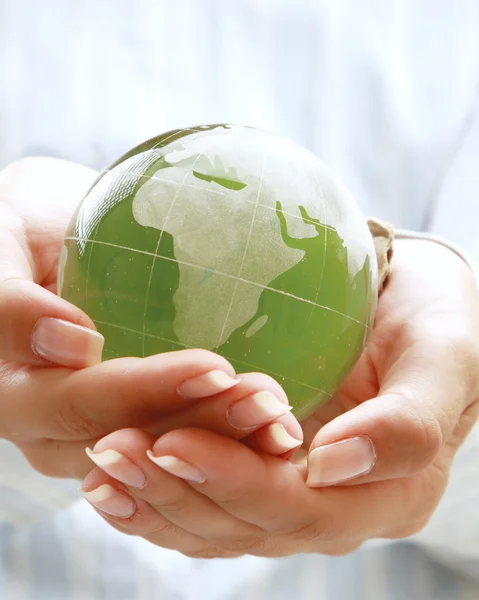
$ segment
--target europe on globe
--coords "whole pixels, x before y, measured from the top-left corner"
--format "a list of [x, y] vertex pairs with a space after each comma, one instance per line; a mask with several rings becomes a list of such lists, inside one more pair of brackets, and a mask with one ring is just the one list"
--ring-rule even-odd
[[65, 237], [59, 263], [59, 295], [86, 311], [105, 338], [104, 360], [126, 356], [145, 356], [188, 348], [206, 348], [227, 358], [238, 372], [261, 371], [271, 375], [283, 386], [299, 420], [307, 416], [334, 394], [362, 352], [375, 314], [377, 299], [377, 265], [373, 242], [366, 220], [348, 191], [318, 158], [297, 144], [266, 131], [237, 125], [208, 125], [173, 131], [142, 143], [100, 174], [76, 211]]

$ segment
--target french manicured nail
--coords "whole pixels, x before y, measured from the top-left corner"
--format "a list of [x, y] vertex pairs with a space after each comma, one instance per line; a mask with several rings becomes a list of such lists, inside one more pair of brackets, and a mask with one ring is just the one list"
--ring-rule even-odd
[[208, 372], [191, 378], [182, 383], [178, 389], [178, 393], [185, 398], [194, 399], [211, 396], [227, 390], [233, 387], [239, 383], [239, 379], [234, 379], [221, 370], [213, 370]]
[[123, 518], [129, 518], [136, 512], [136, 505], [133, 499], [125, 493], [121, 492], [110, 485], [104, 484], [89, 492], [82, 491], [83, 496], [95, 507], [104, 512], [114, 517]]
[[261, 391], [235, 402], [228, 410], [227, 413], [227, 419], [230, 425], [236, 429], [248, 429], [264, 425], [273, 420], [291, 411], [293, 408], [285, 404], [280, 400], [270, 391]]
[[146, 484], [146, 477], [142, 470], [131, 460], [115, 450], [109, 449], [102, 452], [96, 453], [89, 448], [86, 448], [86, 453], [91, 460], [106, 473], [115, 479], [131, 487], [138, 489], [144, 488]]
[[104, 343], [104, 339], [102, 335], [95, 331], [63, 320], [49, 317], [43, 317], [37, 323], [32, 333], [31, 346], [34, 353], [38, 356], [52, 363], [72, 368], [81, 368], [91, 366], [100, 362]]
[[151, 461], [169, 473], [188, 481], [196, 483], [203, 483], [206, 479], [203, 473], [196, 467], [173, 456], [168, 455], [157, 457], [148, 449], [147, 455]]
[[302, 443], [302, 441], [295, 438], [289, 434], [281, 423], [273, 423], [268, 427], [268, 431], [276, 447], [278, 452], [283, 453], [299, 447]]
[[346, 481], [368, 473], [374, 466], [376, 459], [376, 453], [372, 442], [366, 437], [355, 437], [313, 449], [309, 456], [307, 485], [311, 487], [318, 487], [332, 485]]

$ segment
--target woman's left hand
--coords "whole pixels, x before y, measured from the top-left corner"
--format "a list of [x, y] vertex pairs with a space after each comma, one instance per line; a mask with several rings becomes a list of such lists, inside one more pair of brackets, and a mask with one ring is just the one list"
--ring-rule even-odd
[[452, 252], [432, 242], [401, 241], [397, 243], [394, 270], [380, 302], [375, 325], [364, 353], [335, 398], [304, 423], [307, 459], [293, 462], [259, 452], [223, 434], [196, 428], [169, 431], [159, 438], [137, 429], [118, 431], [99, 441], [94, 451], [114, 450], [122, 456], [123, 469], [139, 469], [147, 483], [141, 490], [126, 486], [97, 468], [82, 482], [85, 496], [108, 522], [123, 532], [141, 536], [158, 545], [197, 557], [230, 557], [246, 554], [274, 557], [310, 551], [333, 555], [349, 553], [371, 538], [402, 538], [416, 533], [425, 526], [444, 494], [453, 458], [477, 419], [479, 390], [479, 300], [472, 270]]

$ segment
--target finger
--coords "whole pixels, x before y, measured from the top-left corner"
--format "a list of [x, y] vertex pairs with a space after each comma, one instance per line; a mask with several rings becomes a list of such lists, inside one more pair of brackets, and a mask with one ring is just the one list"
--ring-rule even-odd
[[2, 380], [6, 386], [2, 396], [2, 418], [0, 422], [0, 436], [17, 441], [30, 441], [32, 431], [39, 437], [70, 441], [96, 438], [126, 426], [147, 427], [172, 411], [183, 409], [198, 400], [184, 397], [180, 392], [183, 386], [192, 389], [192, 382], [202, 382], [202, 392], [213, 394], [223, 389], [236, 385], [234, 369], [224, 358], [204, 350], [186, 350], [153, 356], [143, 359], [115, 359], [84, 370], [49, 369], [7, 366], [3, 367]]
[[[315, 493], [306, 487], [301, 469], [279, 458], [259, 454], [238, 441], [208, 431], [197, 429], [183, 429], [170, 432], [158, 440], [153, 447], [153, 457], [157, 465], [180, 478], [189, 478], [192, 487], [213, 500], [217, 504], [236, 517], [269, 532], [302, 527], [314, 513], [314, 508], [311, 502]], [[200, 485], [192, 481], [192, 474], [203, 480]]]
[[[302, 428], [290, 411], [286, 394], [278, 383], [270, 377], [261, 373], [248, 373], [240, 375], [238, 384], [230, 389], [187, 407], [179, 413], [169, 415], [148, 429], [158, 436], [175, 429], [191, 426], [205, 429], [238, 439], [245, 438], [255, 449], [276, 454], [283, 454], [302, 444]], [[274, 422], [282, 425], [281, 429], [275, 427], [261, 434], [258, 430]]]
[[299, 431], [295, 422], [291, 422], [289, 413], [277, 419], [275, 422], [265, 426], [254, 432], [242, 441], [249, 447], [258, 452], [262, 452], [276, 456], [280, 456], [284, 459], [289, 459], [302, 445], [303, 431]]
[[153, 451], [158, 466], [181, 478], [194, 472], [202, 474], [204, 481], [200, 484], [190, 481], [191, 486], [212, 500], [227, 512], [272, 534], [274, 544], [284, 544], [295, 551], [311, 551], [333, 553], [353, 548], [370, 537], [391, 536], [394, 531], [407, 535], [423, 526], [434, 507], [441, 492], [435, 483], [435, 492], [431, 494], [433, 476], [416, 476], [406, 479], [371, 483], [360, 486], [313, 489], [305, 485], [305, 468], [271, 456], [258, 454], [237, 441], [201, 430], [190, 429], [171, 432], [156, 442]]
[[188, 482], [173, 476], [157, 466], [148, 458], [147, 453], [151, 451], [157, 437], [137, 429], [127, 429], [113, 433], [98, 442], [92, 451], [88, 451], [88, 455], [94, 463], [112, 477], [124, 484], [133, 496], [147, 502], [165, 518], [182, 529], [212, 541], [220, 542], [237, 542], [238, 538], [246, 538], [260, 530], [228, 514], [209, 499], [191, 488]]
[[[100, 362], [103, 343], [103, 337], [96, 332], [92, 321], [81, 311], [41, 287], [55, 267], [56, 261], [47, 250], [53, 245], [44, 229], [56, 218], [56, 214], [36, 225], [29, 223], [15, 211], [29, 203], [30, 209], [34, 206], [52, 205], [52, 199], [61, 196], [64, 203], [70, 199], [74, 202], [78, 202], [92, 178], [93, 171], [61, 161], [20, 161], [0, 172], [0, 359], [33, 364], [53, 363], [74, 368], [79, 368]], [[55, 256], [59, 256], [62, 232], [56, 231], [56, 235], [51, 234], [55, 241]], [[68, 182], [62, 176], [68, 173]]]
[[454, 341], [445, 337], [437, 338], [422, 336], [419, 340], [404, 343], [405, 350], [394, 359], [385, 375], [378, 397], [365, 402], [328, 423], [320, 430], [314, 439], [310, 450], [308, 485], [318, 487], [344, 483], [354, 484], [403, 477], [420, 472], [433, 463], [451, 436], [465, 409], [470, 396], [469, 365], [459, 358], [460, 348], [454, 349]]
[[96, 331], [93, 322], [80, 310], [64, 301], [31, 281], [19, 279], [5, 279], [0, 266], [0, 359], [43, 366], [53, 364], [75, 369], [90, 366], [100, 362], [104, 341], [103, 336]]
[[[149, 434], [155, 442], [158, 436], [172, 429], [181, 428], [201, 422], [205, 428], [237, 438], [241, 438], [245, 432], [231, 428], [225, 418], [229, 407], [243, 397], [251, 396], [257, 391], [263, 391], [267, 388], [283, 400], [282, 407], [286, 406], [287, 398], [278, 384], [265, 375], [245, 374], [240, 376], [241, 382], [229, 391], [215, 395], [210, 399], [213, 405], [208, 411], [208, 397], [192, 406], [184, 405], [180, 413], [166, 418], [150, 428], [156, 435]], [[85, 447], [93, 448], [101, 437], [97, 437], [90, 440], [60, 442], [56, 439], [43, 438], [20, 444], [22, 450], [34, 468], [45, 475], [55, 477], [70, 477], [81, 479], [91, 470], [91, 462], [85, 454]], [[288, 412], [273, 423], [259, 429], [242, 440], [256, 450], [282, 456], [285, 459], [289, 457], [294, 449], [301, 445], [301, 441], [292, 436], [296, 435], [299, 439], [302, 435], [301, 427], [294, 417]], [[270, 418], [259, 410], [259, 423]], [[211, 387], [203, 391], [213, 391]], [[236, 394], [230, 394], [234, 390]]]
[[82, 484], [81, 491], [84, 497], [101, 516], [111, 525], [123, 533], [141, 536], [155, 544], [165, 548], [193, 554], [198, 553], [204, 548], [205, 542], [200, 537], [183, 530], [170, 522], [148, 503], [136, 497], [134, 498], [122, 484], [110, 477], [102, 469], [96, 468], [88, 474]]

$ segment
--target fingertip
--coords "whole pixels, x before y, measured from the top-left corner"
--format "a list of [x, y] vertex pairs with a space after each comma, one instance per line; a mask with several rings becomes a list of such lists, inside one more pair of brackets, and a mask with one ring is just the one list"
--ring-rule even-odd
[[280, 456], [287, 459], [291, 457], [294, 452], [302, 445], [302, 435], [300, 439], [295, 437], [290, 433], [285, 425], [278, 421], [268, 425], [252, 434], [245, 440], [254, 450], [266, 453], [275, 456]]
[[34, 355], [52, 364], [75, 369], [79, 369], [95, 365], [101, 362], [105, 338], [96, 331], [65, 320], [49, 317], [41, 317], [34, 326], [31, 338], [31, 347]]
[[29, 364], [53, 365], [78, 369], [100, 362], [104, 341], [103, 336], [97, 332], [94, 323], [83, 311], [29, 280], [17, 278], [3, 282], [0, 288], [0, 359]]
[[370, 438], [366, 436], [358, 436], [341, 440], [334, 443], [316, 447], [309, 453], [308, 462], [308, 477], [306, 483], [309, 487], [322, 487], [340, 484], [357, 478], [369, 474], [375, 466], [377, 457], [375, 447]]
[[181, 383], [178, 388], [178, 394], [187, 399], [198, 399], [208, 397], [228, 390], [234, 387], [240, 382], [240, 378], [233, 378], [224, 371], [216, 368], [194, 376]]

